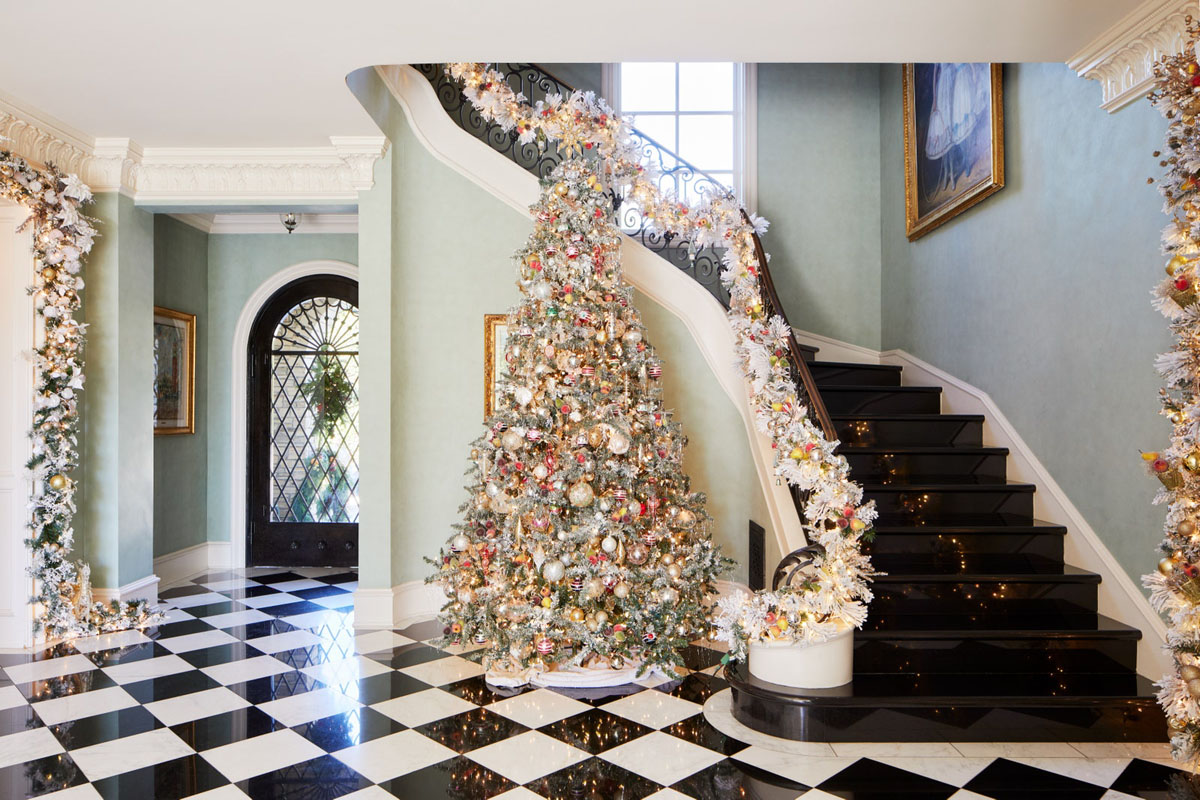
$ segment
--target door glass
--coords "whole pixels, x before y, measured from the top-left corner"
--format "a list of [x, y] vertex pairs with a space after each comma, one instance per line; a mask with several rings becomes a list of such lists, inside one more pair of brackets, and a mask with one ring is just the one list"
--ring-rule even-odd
[[270, 522], [358, 523], [359, 513], [357, 490], [359, 478], [358, 383], [359, 309], [344, 300], [331, 297], [315, 297], [301, 301], [284, 314], [274, 330], [271, 348]]

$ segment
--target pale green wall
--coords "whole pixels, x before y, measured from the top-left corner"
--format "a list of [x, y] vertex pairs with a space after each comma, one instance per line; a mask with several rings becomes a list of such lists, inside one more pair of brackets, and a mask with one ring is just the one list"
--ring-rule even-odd
[[[273, 274], [296, 263], [321, 259], [357, 263], [357, 236], [353, 234], [221, 234], [208, 236], [208, 383], [206, 387], [208, 408], [207, 481], [208, 541], [228, 541], [235, 522], [231, 519], [230, 482], [232, 391], [232, 351], [234, 330], [244, 305], [261, 284]], [[243, 530], [242, 522], [238, 521], [238, 531]]]
[[905, 239], [899, 68], [887, 67], [882, 78], [883, 346], [903, 348], [988, 392], [1122, 565], [1134, 578], [1153, 566], [1163, 512], [1150, 504], [1157, 485], [1145, 476], [1137, 450], [1159, 448], [1169, 431], [1157, 415], [1155, 355], [1169, 346], [1165, 321], [1150, 306], [1150, 288], [1162, 276], [1158, 244], [1163, 218], [1160, 197], [1145, 179], [1159, 170], [1150, 153], [1161, 145], [1165, 122], [1144, 101], [1111, 115], [1098, 108], [1099, 88], [1060, 64], [1025, 64], [1005, 67], [1006, 187], [973, 209], [910, 245]]
[[154, 218], [154, 305], [196, 315], [195, 410], [195, 432], [190, 435], [154, 436], [154, 553], [156, 557], [205, 542], [207, 538], [207, 481], [208, 394], [205, 388], [209, 386], [208, 363], [208, 234], [161, 213]]

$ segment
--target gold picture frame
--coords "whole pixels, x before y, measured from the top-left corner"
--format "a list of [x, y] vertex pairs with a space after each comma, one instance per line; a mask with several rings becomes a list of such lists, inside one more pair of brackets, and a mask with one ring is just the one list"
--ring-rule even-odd
[[923, 236], [1004, 187], [1004, 134], [1002, 64], [903, 64], [902, 83], [905, 180], [906, 232], [909, 242]]
[[196, 315], [156, 306], [153, 314], [154, 334], [154, 408], [153, 429], [155, 435], [193, 434], [195, 430], [195, 377]]
[[494, 412], [497, 404], [496, 381], [497, 377], [505, 368], [504, 353], [508, 332], [508, 316], [504, 314], [486, 314], [484, 318], [484, 420], [490, 419]]

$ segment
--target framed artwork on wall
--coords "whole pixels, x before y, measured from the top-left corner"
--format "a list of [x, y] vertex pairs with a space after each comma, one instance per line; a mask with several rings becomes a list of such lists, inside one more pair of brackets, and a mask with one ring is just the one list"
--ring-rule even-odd
[[507, 314], [486, 314], [484, 324], [484, 416], [485, 420], [491, 417], [497, 405], [497, 378], [505, 369], [504, 353], [508, 334]]
[[971, 63], [904, 64], [902, 73], [906, 222], [907, 239], [915, 240], [999, 190], [1004, 184], [1004, 157], [1002, 71], [1001, 64]]
[[153, 315], [154, 335], [154, 434], [159, 435], [194, 434], [195, 377], [195, 354], [196, 320], [195, 315], [155, 306]]

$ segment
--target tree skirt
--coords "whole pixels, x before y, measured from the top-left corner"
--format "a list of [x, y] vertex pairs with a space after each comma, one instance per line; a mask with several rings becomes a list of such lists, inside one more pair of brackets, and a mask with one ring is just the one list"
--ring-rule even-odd
[[[570, 666], [551, 670], [547, 670], [534, 666], [520, 671], [506, 671], [493, 668], [486, 673], [485, 680], [491, 685], [503, 688], [512, 688], [529, 684], [540, 687], [555, 688], [598, 688], [619, 686], [631, 683], [638, 679], [638, 672], [642, 667], [640, 662], [617, 669], [605, 665], [597, 667]], [[653, 674], [671, 677], [660, 668], [655, 665], [640, 675], [643, 679]]]

